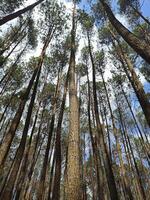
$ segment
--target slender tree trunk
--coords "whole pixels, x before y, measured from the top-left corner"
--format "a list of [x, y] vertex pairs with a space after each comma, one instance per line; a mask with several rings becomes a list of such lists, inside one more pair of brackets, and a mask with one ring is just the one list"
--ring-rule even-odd
[[[16, 196], [15, 198], [16, 200], [19, 199], [19, 198], [21, 191], [23, 183], [25, 180], [26, 171], [28, 167], [28, 165], [30, 165], [28, 158], [29, 158], [29, 153], [31, 154], [34, 152], [31, 152], [31, 148], [32, 140], [36, 124], [38, 116], [38, 111], [39, 113], [40, 104], [39, 106], [36, 113], [32, 129], [30, 138], [26, 146], [23, 159], [22, 158], [22, 163], [21, 170], [19, 174], [19, 177], [17, 182], [16, 191]], [[42, 121], [39, 128], [40, 130], [41, 128]], [[42, 115], [43, 116], [44, 109], [43, 108]]]
[[137, 177], [135, 174], [135, 172], [131, 156], [129, 146], [125, 135], [125, 131], [123, 125], [121, 113], [119, 104], [118, 100], [116, 96], [116, 93], [115, 95], [115, 99], [117, 106], [118, 112], [118, 116], [120, 124], [119, 123], [121, 135], [124, 148], [126, 156], [127, 162], [128, 162], [129, 170], [130, 170], [129, 174], [132, 174], [131, 177], [132, 178], [128, 180], [131, 180], [130, 183], [131, 186], [133, 182], [134, 187], [133, 190], [134, 188], [134, 193], [135, 193], [134, 197], [136, 196], [138, 200], [141, 200], [142, 198], [138, 182]]
[[[32, 185], [32, 178], [36, 164], [40, 154], [44, 140], [46, 135], [44, 134], [43, 138], [40, 137], [41, 131], [42, 122], [39, 127], [38, 133], [35, 140], [35, 145], [33, 147], [33, 154], [32, 152], [32, 147], [31, 149], [31, 153], [32, 153], [31, 158], [29, 154], [28, 163], [30, 164], [27, 172], [27, 177], [25, 177], [25, 181], [27, 182], [24, 182], [24, 187], [23, 185], [22, 190], [20, 196], [22, 199], [27, 200], [29, 199], [30, 190]], [[41, 140], [39, 143], [40, 138]]]
[[56, 155], [54, 152], [53, 161], [52, 159], [52, 164], [50, 174], [50, 178], [48, 190], [48, 200], [51, 200], [51, 193], [53, 186], [53, 182], [54, 178], [53, 173], [54, 175], [54, 169], [56, 157]]
[[[115, 95], [115, 96], [117, 104], [119, 114], [120, 122], [122, 127], [123, 133], [127, 146], [129, 154], [129, 155], [131, 154], [130, 160], [131, 160], [131, 156], [132, 157], [136, 172], [136, 178], [138, 186], [140, 198], [146, 200], [145, 192], [143, 187], [140, 175], [134, 155], [132, 149], [129, 138], [128, 137], [127, 133], [125, 129], [122, 117], [122, 115], [121, 111], [120, 106], [117, 99], [116, 94]], [[134, 173], [134, 168], [133, 171]]]
[[[5, 198], [6, 200], [10, 198], [11, 198], [12, 193], [16, 176], [18, 172], [19, 166], [21, 162], [24, 151], [25, 146], [26, 142], [27, 135], [29, 127], [31, 116], [34, 103], [37, 91], [37, 88], [41, 71], [41, 69], [46, 51], [47, 48], [50, 42], [51, 38], [51, 29], [49, 29], [49, 31], [47, 35], [47, 38], [44, 45], [42, 50], [41, 57], [36, 68], [37, 70], [37, 77], [34, 86], [33, 92], [31, 98], [31, 100], [29, 106], [26, 120], [23, 132], [21, 141], [16, 153], [14, 161], [7, 178], [6, 178], [7, 180], [2, 190], [1, 198]], [[18, 123], [19, 125], [19, 122]]]
[[[125, 98], [129, 108], [134, 121], [137, 129], [139, 133], [142, 140], [143, 141], [140, 140], [142, 146], [143, 146], [146, 156], [147, 154], [148, 160], [150, 158], [149, 151], [148, 152], [149, 146], [149, 142], [147, 137], [146, 134], [144, 134], [146, 139], [146, 143], [147, 142], [146, 144], [142, 133], [136, 119], [131, 106], [127, 97], [127, 95], [126, 95], [124, 90], [123, 87], [122, 83], [119, 85], [121, 85], [121, 89], [123, 94]], [[149, 160], [148, 161], [149, 163]]]
[[[32, 142], [34, 131], [38, 117], [39, 110], [41, 106], [42, 102], [43, 101], [40, 101], [38, 107], [37, 111], [36, 112], [35, 118], [31, 133], [30, 138], [26, 146], [26, 148], [25, 150], [23, 159], [21, 169], [21, 173], [19, 175], [19, 180], [17, 181], [16, 194], [16, 199], [18, 199], [20, 195], [23, 184], [23, 183], [27, 177], [25, 177], [27, 173], [31, 168], [32, 164], [30, 163], [32, 163], [32, 159], [35, 159], [35, 154], [37, 147], [37, 142], [39, 140], [39, 134], [40, 134], [43, 123], [43, 116], [45, 108], [45, 103], [42, 104], [44, 104], [43, 107], [41, 115], [41, 120], [38, 131], [37, 137], [37, 141], [36, 141], [34, 147], [36, 148], [32, 148]], [[47, 76], [48, 78], [48, 72], [47, 75], [46, 75], [44, 84], [43, 89], [44, 89], [46, 82]], [[42, 97], [42, 94], [41, 95]]]
[[25, 50], [27, 45], [26, 44], [22, 51], [18, 54], [16, 60], [15, 61], [5, 74], [0, 81], [0, 84], [2, 84], [2, 83], [5, 79], [8, 75], [8, 79], [6, 80], [9, 80], [12, 74], [16, 68], [16, 66], [18, 62], [23, 54], [23, 53]]
[[95, 192], [95, 181], [93, 175], [93, 169], [95, 166], [94, 162], [93, 161], [93, 156], [91, 152], [91, 148], [89, 152], [89, 157], [91, 158], [90, 165], [90, 179], [91, 183], [92, 195], [91, 195], [93, 200], [96, 200], [97, 198], [97, 192]]
[[102, 99], [101, 98], [102, 104], [104, 115], [105, 120], [106, 124], [107, 132], [107, 136], [109, 151], [109, 156], [112, 164], [112, 156], [111, 143], [111, 137], [109, 128], [108, 119], [107, 121], [106, 107], [105, 108], [104, 103]]
[[57, 84], [55, 92], [55, 97], [53, 98], [55, 98], [54, 102], [52, 106], [53, 107], [52, 110], [52, 114], [51, 121], [49, 129], [48, 138], [46, 148], [45, 154], [44, 158], [41, 172], [39, 185], [38, 190], [37, 199], [41, 200], [44, 199], [45, 191], [45, 180], [46, 176], [47, 168], [49, 157], [50, 148], [51, 144], [51, 139], [53, 135], [54, 126], [55, 120], [55, 115], [57, 103], [59, 92], [58, 94], [60, 82], [60, 76], [59, 78], [60, 74], [59, 75], [60, 71], [60, 68], [58, 72], [58, 77]]
[[42, 50], [40, 59], [36, 68], [35, 69], [31, 79], [29, 83], [25, 93], [24, 94], [21, 98], [21, 103], [20, 101], [19, 107], [16, 113], [14, 118], [13, 119], [10, 127], [8, 131], [5, 135], [3, 142], [0, 147], [0, 168], [4, 163], [11, 145], [13, 139], [15, 135], [15, 133], [19, 124], [23, 111], [27, 101], [29, 95], [34, 82], [34, 80], [39, 70], [39, 68], [41, 68], [44, 58], [46, 50], [51, 40], [53, 33], [51, 29], [49, 29], [47, 36], [47, 40], [46, 40]]
[[17, 128], [19, 124], [24, 108], [29, 95], [31, 89], [35, 78], [37, 73], [37, 69], [36, 68], [29, 83], [25, 93], [21, 99], [21, 103], [20, 101], [19, 107], [12, 121], [11, 125], [9, 129], [5, 135], [4, 140], [3, 138], [3, 142], [0, 147], [0, 165], [1, 167], [4, 163], [6, 158], [11, 145], [13, 139]]
[[10, 49], [11, 45], [15, 44], [15, 41], [16, 43], [21, 36], [22, 36], [28, 25], [27, 20], [24, 20], [24, 22], [20, 24], [19, 28], [16, 29], [18, 30], [15, 30], [13, 35], [11, 36], [9, 37], [11, 38], [7, 38], [7, 42], [6, 40], [3, 45], [5, 45], [3, 49], [1, 50], [0, 51], [0, 56], [2, 56], [6, 51]]
[[107, 149], [106, 144], [104, 140], [104, 135], [101, 123], [100, 122], [98, 107], [97, 97], [96, 88], [96, 81], [95, 76], [96, 72], [95, 71], [95, 67], [92, 53], [91, 48], [90, 39], [88, 34], [87, 33], [88, 41], [89, 52], [90, 56], [92, 65], [93, 77], [93, 88], [94, 106], [95, 114], [97, 129], [99, 135], [100, 141], [100, 146], [103, 159], [104, 165], [105, 170], [106, 174], [107, 181], [110, 193], [110, 196], [112, 200], [118, 200], [118, 194], [117, 189], [113, 172], [110, 160]]
[[91, 104], [90, 85], [88, 72], [88, 68], [87, 70], [87, 74], [88, 90], [88, 116], [89, 130], [91, 141], [93, 153], [94, 161], [95, 166], [96, 170], [97, 187], [97, 197], [99, 200], [103, 200], [104, 198], [103, 184], [102, 175], [102, 166], [100, 166], [99, 155], [98, 149], [96, 145], [95, 140], [93, 136], [93, 133], [91, 123], [91, 117], [90, 106]]
[[60, 198], [60, 188], [61, 172], [61, 128], [63, 117], [64, 110], [65, 108], [65, 104], [66, 100], [67, 90], [69, 75], [69, 68], [68, 71], [64, 87], [64, 92], [63, 96], [60, 110], [59, 115], [58, 121], [57, 124], [56, 135], [55, 152], [56, 156], [57, 154], [56, 158], [55, 171], [54, 180], [54, 184], [52, 194], [52, 199], [59, 200]]
[[[22, 42], [25, 37], [26, 37], [27, 33], [25, 32], [21, 37], [19, 40], [11, 50], [1, 63], [0, 62], [0, 67], [2, 67], [6, 62], [11, 55], [19, 44]], [[22, 53], [23, 53], [23, 52], [22, 51]], [[20, 56], [19, 55], [19, 57], [20, 57]]]
[[123, 184], [125, 188], [125, 193], [127, 193], [127, 196], [128, 194], [130, 200], [134, 199], [133, 198], [132, 193], [127, 180], [126, 178], [126, 174], [123, 161], [120, 145], [119, 143], [117, 130], [115, 124], [115, 122], [111, 106], [108, 93], [106, 85], [102, 71], [101, 70], [101, 75], [105, 91], [106, 95], [107, 101], [109, 108], [111, 116], [112, 123], [114, 136], [115, 137], [116, 145], [117, 150], [119, 158], [121, 169], [121, 174], [123, 182]]
[[16, 153], [12, 167], [9, 174], [8, 179], [5, 186], [4, 185], [4, 190], [3, 190], [1, 195], [1, 199], [3, 198], [7, 200], [7, 199], [9, 200], [12, 196], [12, 194], [16, 178], [22, 158], [25, 148], [27, 136], [30, 123], [30, 121], [34, 104], [35, 99], [37, 91], [37, 88], [39, 80], [41, 69], [41, 65], [40, 68], [39, 67], [38, 72], [36, 80], [33, 91], [31, 99], [29, 106], [28, 111], [22, 136], [21, 141]]
[[21, 9], [18, 11], [13, 13], [6, 16], [1, 19], [0, 20], [0, 26], [6, 23], [11, 20], [16, 18], [20, 16], [26, 12], [31, 10], [36, 6], [45, 0], [40, 0], [28, 6], [23, 9]]
[[101, 1], [103, 7], [106, 12], [109, 19], [109, 20], [113, 26], [117, 31], [124, 39], [135, 51], [136, 52], [146, 61], [150, 64], [150, 49], [149, 45], [147, 45], [145, 41], [139, 39], [122, 24], [117, 20], [108, 4], [107, 4], [105, 0], [100, 0], [100, 3]]
[[86, 163], [86, 157], [85, 159], [86, 155], [86, 133], [84, 133], [84, 142], [82, 154], [82, 160], [81, 164], [82, 168], [82, 198], [83, 200], [87, 200], [87, 191], [86, 176], [86, 166], [85, 161]]
[[[143, 86], [135, 72], [134, 68], [131, 61], [128, 56], [124, 52], [120, 43], [116, 38], [112, 31], [111, 32], [112, 37], [116, 40], [118, 44], [118, 49], [116, 46], [115, 42], [112, 40], [113, 45], [117, 50], [118, 55], [122, 64], [122, 66], [128, 78], [131, 83], [134, 90], [138, 99], [143, 111], [148, 124], [150, 127], [150, 104], [146, 94], [143, 88]], [[127, 68], [126, 66], [127, 64]], [[130, 72], [130, 74], [128, 73]], [[129, 69], [129, 72], [128, 71]]]
[[138, 14], [144, 21], [145, 22], [149, 25], [150, 25], [150, 21], [142, 15], [142, 13], [131, 4], [128, 5], [136, 12], [134, 13]]
[[79, 132], [79, 108], [77, 94], [75, 82], [75, 39], [76, 31], [75, 22], [76, 2], [77, 1], [73, 0], [74, 7], [73, 8], [72, 26], [71, 35], [71, 51], [70, 60], [69, 67], [70, 65], [69, 76], [69, 107], [70, 111], [69, 116], [69, 134], [68, 145], [67, 166], [67, 170], [66, 191], [66, 199], [69, 200], [75, 200], [80, 199], [81, 195], [80, 188], [80, 160], [79, 156], [80, 154], [79, 149], [80, 139]]
[[12, 94], [6, 106], [5, 107], [4, 111], [3, 112], [0, 119], [0, 124], [2, 122], [3, 118], [7, 112], [7, 111], [12, 100], [16, 92], [16, 88], [15, 90]]

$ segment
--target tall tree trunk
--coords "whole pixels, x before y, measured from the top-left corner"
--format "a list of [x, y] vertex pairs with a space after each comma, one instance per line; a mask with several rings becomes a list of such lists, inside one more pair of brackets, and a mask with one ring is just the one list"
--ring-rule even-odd
[[56, 156], [55, 171], [54, 180], [54, 184], [52, 194], [52, 199], [59, 200], [60, 198], [60, 188], [61, 172], [61, 128], [63, 117], [64, 110], [65, 108], [65, 104], [66, 100], [67, 90], [69, 75], [69, 68], [68, 71], [64, 87], [64, 92], [63, 96], [60, 110], [57, 124], [56, 135], [55, 152]]
[[53, 186], [52, 188], [53, 184], [54, 176], [53, 177], [54, 173], [53, 175], [54, 171], [56, 156], [56, 154], [54, 153], [53, 157], [52, 164], [50, 172], [50, 177], [48, 191], [48, 200], [51, 200], [51, 193]]
[[[30, 149], [31, 154], [28, 159], [29, 166], [27, 170], [27, 177], [25, 177], [25, 181], [24, 184], [21, 189], [22, 189], [21, 191], [20, 198], [27, 200], [29, 199], [30, 190], [32, 185], [32, 178], [36, 164], [39, 157], [46, 134], [44, 134], [43, 138], [40, 137], [41, 131], [42, 121], [39, 126], [38, 134], [37, 135], [35, 139], [35, 145], [34, 143], [33, 148], [31, 146], [31, 151]], [[33, 153], [32, 151], [33, 150]]]
[[[140, 142], [144, 149], [146, 156], [147, 154], [148, 160], [149, 158], [150, 160], [149, 149], [148, 151], [149, 147], [149, 142], [147, 137], [146, 134], [144, 134], [146, 139], [146, 143], [142, 133], [137, 121], [131, 106], [128, 99], [126, 94], [123, 88], [122, 82], [121, 84], [120, 82], [121, 89], [124, 97], [125, 97], [127, 104], [129, 108], [134, 121], [137, 129], [139, 133], [141, 138], [140, 141]], [[150, 162], [149, 160], [147, 161]], [[142, 138], [142, 142], [141, 140]]]
[[25, 93], [21, 98], [21, 99], [18, 110], [17, 111], [11, 123], [11, 125], [8, 131], [7, 131], [3, 140], [3, 142], [0, 147], [0, 164], [1, 168], [4, 163], [6, 158], [11, 145], [13, 139], [15, 135], [16, 130], [19, 124], [23, 111], [27, 100], [31, 89], [34, 82], [35, 76], [36, 78], [37, 71], [38, 69], [36, 68], [29, 83]]
[[76, 29], [75, 24], [76, 0], [73, 0], [73, 13], [72, 20], [71, 41], [71, 51], [70, 60], [69, 67], [70, 65], [69, 76], [69, 111], [70, 109], [69, 118], [69, 134], [68, 145], [67, 166], [67, 170], [66, 191], [66, 199], [69, 200], [75, 200], [80, 199], [81, 195], [80, 188], [80, 161], [79, 154], [80, 156], [79, 146], [80, 142], [79, 129], [79, 108], [77, 94], [75, 82], [75, 41]]
[[110, 113], [112, 122], [114, 136], [115, 138], [117, 151], [119, 158], [121, 169], [121, 174], [123, 182], [123, 186], [124, 184], [126, 194], [128, 195], [130, 200], [134, 199], [133, 198], [132, 193], [127, 180], [126, 175], [125, 169], [122, 156], [121, 149], [118, 138], [117, 127], [116, 129], [114, 117], [110, 102], [108, 93], [106, 85], [102, 71], [100, 71], [104, 87], [106, 95], [106, 97]]
[[146, 61], [150, 64], [150, 48], [146, 43], [145, 41], [139, 39], [122, 24], [117, 20], [108, 4], [107, 4], [105, 0], [100, 0], [101, 4], [102, 2], [103, 7], [106, 12], [109, 19], [109, 20], [113, 26], [117, 31], [131, 47]]
[[30, 121], [34, 104], [35, 99], [37, 91], [37, 88], [41, 71], [41, 65], [40, 68], [39, 67], [38, 72], [36, 80], [30, 102], [26, 119], [20, 144], [18, 148], [15, 156], [14, 161], [10, 170], [10, 172], [8, 176], [8, 179], [5, 185], [3, 190], [2, 191], [1, 196], [0, 198], [3, 199], [3, 198], [7, 200], [11, 199], [14, 186], [16, 178], [22, 158], [25, 148], [27, 136], [30, 123]]
[[0, 20], [0, 26], [6, 23], [11, 20], [16, 18], [19, 17], [26, 12], [31, 10], [36, 6], [45, 0], [40, 0], [28, 6], [23, 9], [21, 9], [18, 11], [13, 13], [6, 16], [1, 19]]
[[21, 98], [21, 103], [20, 101], [19, 107], [13, 119], [10, 127], [8, 131], [5, 135], [3, 142], [0, 147], [0, 168], [4, 163], [11, 145], [13, 139], [15, 135], [15, 133], [19, 124], [21, 117], [29, 95], [34, 82], [34, 80], [37, 74], [43, 63], [44, 58], [46, 51], [47, 48], [50, 42], [54, 32], [54, 30], [53, 29], [53, 33], [51, 29], [49, 29], [47, 36], [47, 40], [46, 40], [41, 53], [40, 59], [38, 63], [36, 68], [35, 69], [31, 79], [29, 83], [25, 93], [24, 94]]
[[[35, 153], [37, 149], [37, 143], [39, 139], [39, 134], [40, 134], [43, 123], [43, 116], [45, 108], [45, 103], [43, 103], [43, 107], [41, 115], [41, 119], [38, 131], [37, 138], [36, 137], [37, 141], [36, 140], [35, 145], [32, 145], [33, 139], [34, 130], [35, 128], [38, 117], [39, 110], [41, 106], [42, 102], [42, 100], [39, 103], [38, 108], [36, 112], [35, 118], [34, 121], [32, 128], [31, 134], [28, 142], [27, 143], [22, 161], [21, 171], [19, 175], [19, 179], [17, 180], [16, 193], [16, 199], [20, 198], [19, 195], [20, 197], [21, 190], [25, 181], [27, 180], [28, 172], [31, 168], [32, 164], [32, 160], [36, 159], [35, 158]], [[48, 78], [48, 73], [47, 73], [43, 87], [42, 91], [44, 88], [46, 84], [47, 76]], [[41, 95], [42, 96], [43, 93], [43, 91]], [[43, 98], [41, 96], [41, 99]]]
[[97, 95], [96, 90], [96, 82], [95, 73], [96, 75], [94, 61], [91, 48], [90, 39], [88, 32], [87, 34], [88, 40], [88, 44], [89, 52], [91, 60], [92, 66], [93, 86], [93, 90], [94, 106], [95, 114], [97, 129], [99, 136], [100, 140], [100, 144], [101, 154], [103, 158], [103, 161], [106, 174], [107, 181], [110, 193], [110, 196], [112, 200], [118, 200], [118, 194], [117, 189], [113, 172], [110, 159], [108, 153], [106, 144], [104, 140], [104, 135], [102, 126], [100, 122], [98, 107]]
[[[135, 176], [137, 181], [139, 191], [138, 192], [140, 196], [140, 198], [146, 200], [145, 192], [143, 187], [139, 171], [137, 165], [136, 161], [135, 160], [134, 154], [131, 146], [129, 138], [127, 134], [126, 129], [125, 129], [123, 120], [121, 110], [116, 94], [115, 95], [116, 101], [118, 109], [120, 121], [124, 137], [124, 138], [126, 142], [127, 147], [129, 155], [130, 155], [130, 161], [132, 157], [135, 168], [136, 174]], [[132, 167], [132, 169], [134, 173], [134, 169]]]
[[99, 155], [98, 149], [94, 139], [93, 134], [91, 123], [91, 114], [90, 109], [91, 101], [91, 97], [90, 92], [91, 94], [90, 88], [90, 84], [89, 80], [88, 69], [87, 70], [87, 74], [88, 90], [88, 116], [89, 130], [91, 141], [93, 153], [95, 167], [96, 171], [97, 187], [97, 196], [98, 200], [103, 200], [104, 198], [104, 194], [103, 187], [104, 181], [102, 179], [102, 166], [100, 166]]
[[[116, 46], [115, 42], [112, 40], [113, 45], [117, 50], [118, 55], [122, 64], [122, 66], [133, 88], [135, 92], [141, 106], [143, 111], [148, 124], [150, 127], [150, 103], [146, 94], [143, 88], [143, 86], [139, 79], [138, 78], [137, 74], [135, 72], [133, 65], [131, 61], [124, 51], [123, 51], [122, 47], [120, 43], [117, 39], [112, 31], [110, 31], [113, 38], [117, 41], [118, 45], [118, 49]], [[127, 68], [126, 66], [127, 64]], [[130, 71], [130, 75], [129, 73]]]
[[55, 91], [55, 95], [54, 97], [55, 99], [52, 105], [52, 114], [49, 130], [47, 143], [46, 148], [45, 154], [44, 158], [41, 172], [39, 185], [38, 190], [37, 199], [42, 200], [44, 199], [45, 191], [45, 182], [47, 170], [48, 161], [49, 159], [49, 155], [51, 143], [51, 141], [53, 134], [55, 120], [55, 116], [57, 104], [59, 92], [60, 80], [60, 67], [58, 73], [58, 78], [56, 87]]
[[[32, 129], [31, 134], [29, 140], [28, 142], [27, 140], [27, 143], [24, 154], [22, 161], [21, 169], [19, 175], [19, 177], [17, 181], [16, 192], [15, 200], [16, 198], [16, 200], [19, 199], [20, 194], [23, 184], [27, 170], [29, 164], [30, 165], [29, 161], [28, 157], [29, 159], [29, 153], [32, 154], [33, 154], [34, 150], [33, 152], [31, 152], [31, 148], [33, 147], [31, 147], [33, 140], [32, 141], [34, 132], [38, 117], [39, 110], [40, 108], [40, 103], [39, 106], [36, 112], [36, 113]], [[43, 117], [44, 109], [43, 107], [42, 115]], [[41, 126], [42, 122], [41, 121], [39, 129], [41, 128]]]

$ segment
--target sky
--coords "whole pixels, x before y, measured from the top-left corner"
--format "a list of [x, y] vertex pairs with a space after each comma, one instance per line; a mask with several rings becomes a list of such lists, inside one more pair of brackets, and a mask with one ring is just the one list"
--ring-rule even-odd
[[141, 8], [144, 15], [145, 16], [150, 17], [150, 0], [141, 0], [142, 7]]

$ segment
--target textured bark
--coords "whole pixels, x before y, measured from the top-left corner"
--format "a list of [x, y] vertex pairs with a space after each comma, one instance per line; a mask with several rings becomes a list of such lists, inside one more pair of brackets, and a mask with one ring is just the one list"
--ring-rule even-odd
[[80, 188], [80, 161], [79, 154], [80, 156], [79, 147], [80, 142], [79, 135], [79, 108], [77, 94], [75, 82], [75, 35], [76, 30], [75, 23], [75, 12], [76, 8], [75, 1], [73, 1], [74, 5], [73, 12], [72, 20], [71, 41], [71, 51], [70, 60], [69, 67], [70, 65], [69, 76], [69, 111], [70, 109], [69, 118], [69, 133], [68, 144], [67, 165], [67, 170], [66, 191], [66, 199], [69, 200], [75, 200], [80, 199], [81, 195]]
[[1, 19], [0, 20], [0, 26], [8, 22], [8, 21], [12, 21], [11, 20], [16, 18], [20, 16], [26, 12], [31, 10], [36, 6], [45, 0], [40, 0], [26, 7], [25, 8], [13, 13], [6, 16]]
[[113, 26], [117, 31], [123, 38], [135, 51], [138, 54], [146, 61], [149, 63], [150, 63], [150, 48], [148, 44], [143, 40], [138, 39], [138, 38], [117, 20], [108, 4], [107, 4], [105, 0], [100, 0], [101, 4], [102, 2], [103, 7], [106, 12], [109, 19], [109, 20]]

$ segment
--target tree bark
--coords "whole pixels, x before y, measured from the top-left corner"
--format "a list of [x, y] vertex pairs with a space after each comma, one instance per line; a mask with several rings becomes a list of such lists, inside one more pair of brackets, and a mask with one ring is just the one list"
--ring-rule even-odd
[[135, 51], [139, 55], [147, 62], [150, 64], [150, 49], [149, 45], [146, 44], [145, 41], [139, 39], [122, 24], [117, 20], [108, 4], [107, 4], [105, 0], [100, 0], [101, 4], [102, 2], [103, 7], [106, 12], [109, 19], [109, 20], [113, 26], [117, 31], [123, 38]]
[[59, 116], [57, 124], [56, 135], [55, 151], [56, 157], [55, 171], [54, 180], [54, 184], [52, 194], [52, 199], [59, 200], [60, 198], [60, 188], [61, 172], [61, 124], [62, 126], [63, 115], [65, 107], [66, 98], [67, 92], [68, 81], [69, 77], [69, 68], [68, 71], [66, 79], [64, 88], [64, 92], [61, 105]]
[[4, 140], [3, 138], [3, 142], [0, 147], [0, 165], [1, 167], [4, 163], [6, 158], [11, 145], [13, 139], [17, 128], [19, 124], [24, 108], [29, 95], [31, 89], [35, 78], [37, 73], [37, 69], [35, 69], [31, 79], [26, 90], [25, 94], [21, 97], [21, 101], [19, 105], [19, 107], [12, 121], [11, 125], [9, 129], [5, 135]]
[[110, 193], [110, 196], [112, 200], [118, 200], [118, 194], [117, 189], [113, 172], [110, 160], [108, 153], [106, 144], [104, 140], [104, 135], [102, 126], [100, 122], [98, 107], [97, 95], [96, 90], [96, 82], [95, 73], [96, 75], [94, 61], [91, 48], [90, 39], [89, 35], [87, 32], [88, 44], [89, 52], [91, 60], [92, 66], [93, 85], [93, 89], [94, 107], [96, 121], [97, 129], [99, 135], [100, 143], [101, 153], [103, 158], [104, 166], [106, 174], [107, 181]]
[[44, 58], [46, 51], [47, 48], [52, 38], [54, 31], [52, 32], [51, 28], [50, 28], [47, 35], [47, 40], [46, 40], [41, 53], [39, 62], [38, 63], [36, 68], [35, 69], [31, 79], [25, 93], [24, 94], [21, 98], [21, 103], [20, 101], [19, 107], [13, 120], [12, 121], [10, 128], [6, 134], [2, 144], [1, 143], [0, 150], [0, 166], [2, 166], [2, 163], [3, 165], [6, 158], [10, 147], [15, 134], [17, 128], [19, 124], [22, 114], [28, 98], [29, 94], [34, 82], [34, 80], [39, 70], [42, 66]]
[[91, 114], [90, 109], [91, 105], [90, 84], [89, 80], [88, 69], [87, 70], [87, 74], [88, 90], [88, 116], [89, 130], [91, 141], [93, 153], [95, 167], [96, 171], [97, 185], [97, 196], [98, 200], [103, 200], [104, 198], [104, 190], [103, 192], [104, 181], [102, 179], [102, 166], [100, 166], [99, 155], [98, 149], [95, 141], [97, 139], [94, 139], [91, 123]]
[[[116, 95], [115, 93], [115, 97], [116, 101], [119, 114], [120, 121], [122, 129], [123, 135], [127, 146], [129, 157], [130, 155], [130, 162], [132, 158], [133, 160], [133, 162], [135, 167], [136, 175], [135, 175], [137, 183], [138, 189], [140, 191], [138, 191], [140, 198], [146, 200], [145, 192], [143, 187], [142, 182], [139, 171], [137, 165], [134, 155], [130, 142], [129, 137], [124, 126], [124, 121], [123, 121], [121, 109]], [[133, 172], [134, 174], [134, 169], [132, 163], [131, 164]]]
[[28, 6], [23, 9], [21, 9], [18, 11], [13, 13], [6, 16], [1, 19], [0, 20], [0, 26], [8, 22], [9, 21], [10, 21], [20, 16], [26, 12], [31, 10], [36, 6], [45, 0], [40, 0]]
[[80, 156], [79, 146], [80, 142], [79, 129], [79, 108], [77, 94], [75, 82], [75, 39], [76, 31], [75, 22], [76, 2], [77, 1], [73, 0], [73, 13], [72, 20], [71, 41], [71, 51], [69, 67], [70, 67], [69, 74], [69, 111], [70, 109], [69, 118], [69, 135], [68, 144], [67, 165], [67, 169], [66, 190], [66, 199], [69, 200], [75, 200], [80, 199], [81, 195], [80, 188], [80, 161], [79, 154]]
[[[138, 77], [134, 69], [134, 67], [131, 61], [124, 51], [119, 41], [116, 37], [112, 31], [110, 31], [111, 34], [113, 38], [114, 39], [116, 40], [118, 44], [118, 48], [117, 48], [115, 43], [112, 39], [112, 43], [116, 50], [122, 64], [122, 66], [133, 88], [141, 106], [146, 119], [149, 126], [150, 126], [150, 103], [147, 96], [145, 92], [142, 84], [138, 78]], [[126, 66], [127, 64], [127, 68]], [[130, 75], [129, 73], [130, 71]]]
[[115, 138], [117, 151], [119, 158], [121, 169], [120, 168], [121, 174], [121, 178], [123, 183], [123, 187], [124, 185], [126, 195], [128, 195], [130, 200], [134, 199], [133, 198], [133, 196], [130, 188], [126, 177], [126, 173], [123, 161], [121, 150], [120, 144], [119, 143], [117, 130], [115, 124], [114, 116], [113, 113], [110, 102], [108, 93], [106, 85], [102, 71], [101, 70], [101, 75], [105, 91], [106, 95], [106, 100], [107, 98], [108, 105], [110, 112], [112, 123], [114, 136]]
[[38, 83], [40, 75], [41, 69], [41, 65], [38, 70], [38, 74], [37, 75], [36, 80], [33, 91], [31, 99], [29, 106], [28, 111], [22, 136], [21, 141], [16, 153], [13, 164], [11, 168], [9, 176], [5, 186], [1, 194], [1, 199], [5, 199], [7, 200], [11, 199], [14, 186], [16, 178], [22, 158], [25, 148], [27, 136], [30, 123], [30, 121], [34, 104], [35, 98], [36, 96]]
[[47, 170], [48, 161], [49, 159], [49, 155], [51, 144], [51, 139], [53, 135], [53, 134], [55, 119], [56, 108], [58, 99], [59, 92], [60, 80], [60, 69], [59, 67], [58, 74], [58, 78], [56, 87], [55, 92], [54, 101], [52, 105], [52, 114], [49, 130], [47, 143], [46, 148], [45, 154], [42, 167], [40, 178], [40, 182], [39, 183], [37, 199], [39, 200], [43, 200], [44, 199], [45, 191], [45, 182]]

